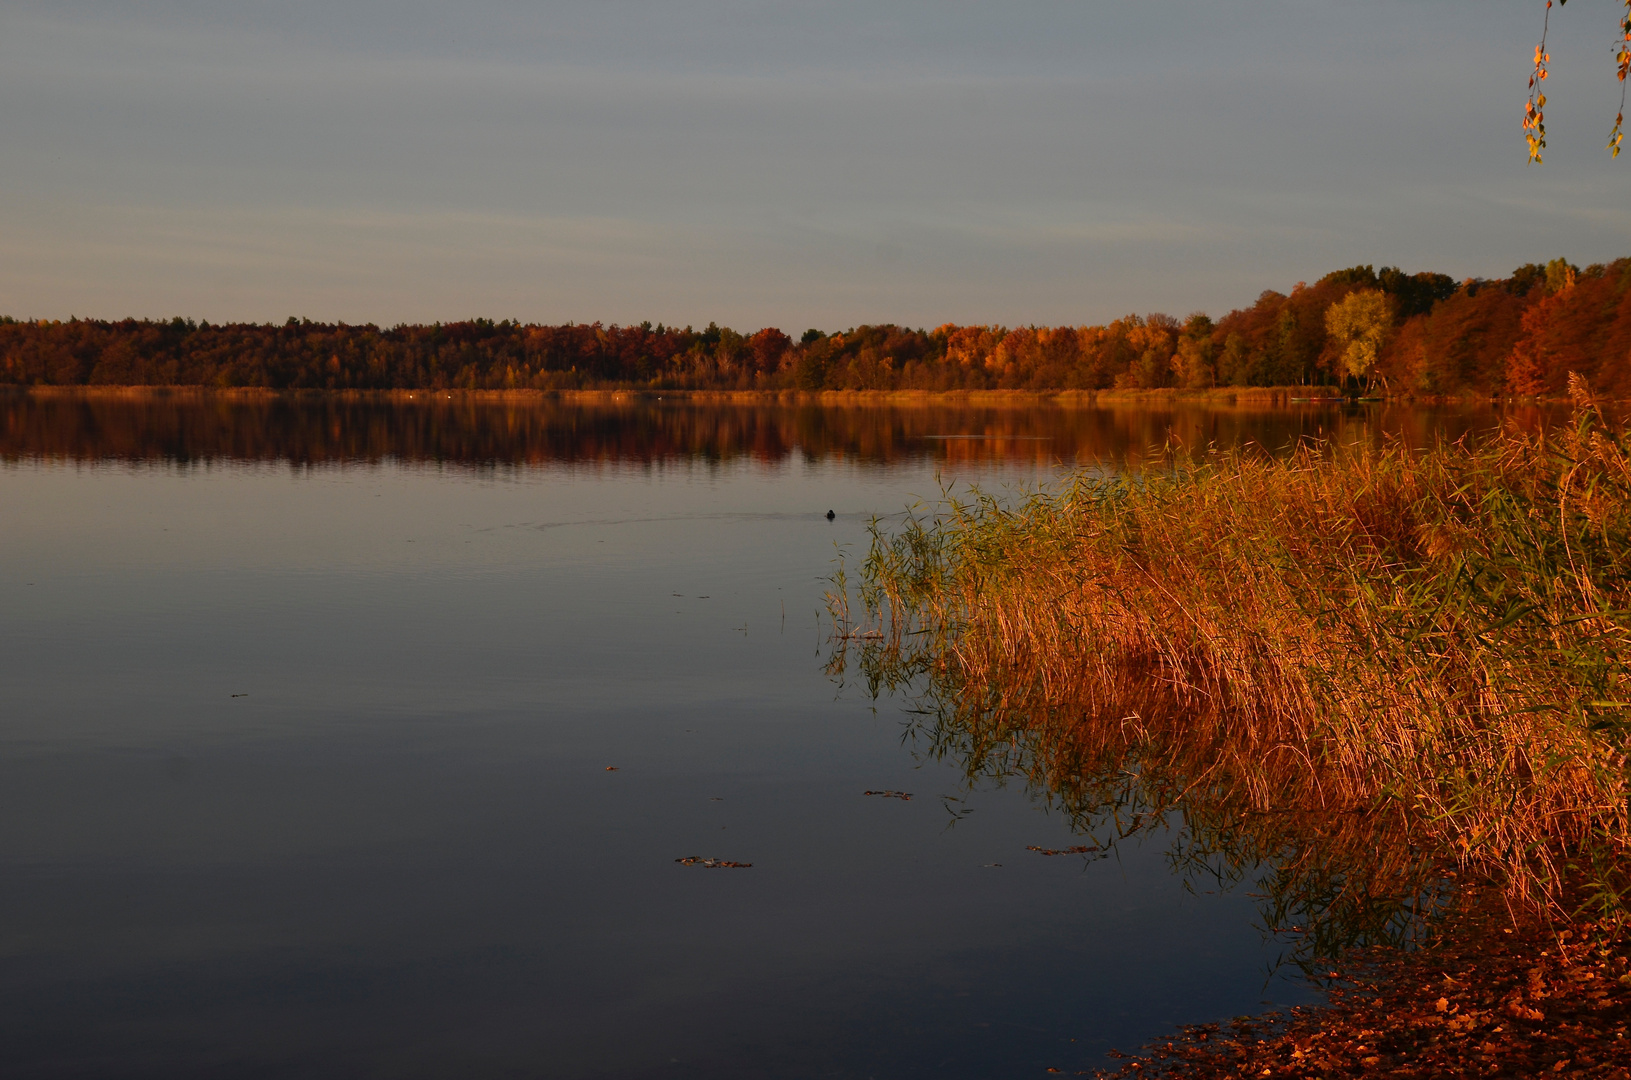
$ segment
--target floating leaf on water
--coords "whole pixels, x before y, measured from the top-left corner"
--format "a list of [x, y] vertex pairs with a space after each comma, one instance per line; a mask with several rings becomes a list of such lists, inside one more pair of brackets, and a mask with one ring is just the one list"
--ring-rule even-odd
[[688, 866], [701, 866], [705, 868], [752, 868], [752, 863], [701, 857], [697, 855], [675, 859], [677, 863]]
[[1095, 845], [1078, 845], [1059, 849], [1045, 848], [1034, 845], [1027, 845], [1026, 850], [1033, 851], [1046, 856], [1053, 856], [1065, 854], [1085, 854], [1098, 852], [1102, 850]]
[[866, 790], [863, 795], [870, 796], [879, 796], [887, 798], [895, 798], [904, 801], [909, 801], [914, 797], [912, 793], [890, 790]]
[[604, 771], [618, 771], [620, 767], [611, 766], [607, 766]]

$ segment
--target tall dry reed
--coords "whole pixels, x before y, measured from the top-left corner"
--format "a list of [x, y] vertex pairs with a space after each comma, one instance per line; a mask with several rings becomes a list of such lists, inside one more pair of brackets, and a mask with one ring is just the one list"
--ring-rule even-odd
[[1600, 915], [1623, 915], [1631, 898], [1626, 739], [1631, 709], [1626, 663], [1631, 654], [1631, 457], [1625, 432], [1609, 428], [1578, 381], [1576, 426], [1553, 440], [1507, 431], [1471, 446], [1305, 447], [1284, 458], [1244, 449], [1109, 480], [1082, 475], [1059, 494], [1034, 494], [1011, 506], [986, 496], [874, 536], [859, 592], [882, 637], [867, 644], [874, 681], [925, 671], [939, 696], [1018, 747], [1022, 733], [1053, 785], [1087, 775], [1082, 756], [1135, 753], [1146, 772], [1164, 761], [1180, 775], [1175, 800], [1209, 788], [1213, 816], [1303, 813], [1308, 821], [1391, 820], [1411, 850], [1498, 882], [1517, 903], [1558, 905], [1565, 895], [1584, 896]]

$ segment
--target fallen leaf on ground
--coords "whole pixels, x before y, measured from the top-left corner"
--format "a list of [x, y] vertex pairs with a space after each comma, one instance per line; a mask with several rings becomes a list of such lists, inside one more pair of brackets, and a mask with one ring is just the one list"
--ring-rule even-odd
[[[1095, 1075], [1123, 1079], [1159, 1077], [1217, 1080], [1245, 1076], [1449, 1078], [1456, 1077], [1564, 1075], [1606, 1080], [1631, 1080], [1631, 987], [1621, 980], [1631, 973], [1631, 943], [1596, 932], [1591, 924], [1576, 923], [1566, 939], [1538, 918], [1517, 923], [1497, 891], [1463, 886], [1460, 901], [1428, 945], [1407, 951], [1380, 948], [1348, 954], [1341, 984], [1328, 986], [1328, 1004], [1182, 1029], [1145, 1047], [1142, 1056]], [[1544, 996], [1545, 1012], [1531, 1006]]]

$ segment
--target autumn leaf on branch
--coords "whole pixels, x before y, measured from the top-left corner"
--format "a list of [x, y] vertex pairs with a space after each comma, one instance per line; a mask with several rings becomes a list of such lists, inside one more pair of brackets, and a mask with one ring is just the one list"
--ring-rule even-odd
[[[1546, 46], [1549, 29], [1549, 19], [1554, 0], [1546, 0], [1542, 37], [1535, 49], [1533, 70], [1530, 80], [1523, 121], [1530, 163], [1542, 162], [1541, 151], [1547, 146], [1544, 119], [1546, 100], [1544, 85], [1548, 77], [1551, 58]], [[1624, 11], [1620, 17], [1616, 43], [1615, 58], [1622, 96], [1619, 109], [1606, 147], [1614, 159], [1619, 156], [1624, 133], [1623, 126], [1628, 76], [1631, 77], [1631, 0], [1624, 0]], [[1567, 0], [1555, 0], [1558, 5], [1566, 4]]]

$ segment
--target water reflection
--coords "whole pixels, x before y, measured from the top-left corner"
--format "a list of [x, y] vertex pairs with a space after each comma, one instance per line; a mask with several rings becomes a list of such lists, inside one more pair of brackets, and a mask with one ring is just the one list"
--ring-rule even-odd
[[[21, 394], [0, 398], [0, 677], [8, 692], [0, 768], [0, 1074], [79, 1075], [718, 1077], [990, 1077], [1082, 1071], [1162, 1030], [1308, 999], [1304, 985], [1262, 980], [1267, 953], [1242, 894], [1186, 895], [1151, 846], [1126, 841], [1173, 825], [1173, 858], [1200, 891], [1273, 865], [1267, 925], [1312, 927], [1311, 941], [1390, 924], [1415, 864], [1394, 844], [1395, 863], [1353, 871], [1352, 854], [1390, 825], [1331, 806], [1299, 815], [1254, 813], [1242, 774], [1208, 767], [1203, 750], [1229, 735], [1150, 710], [1137, 732], [1113, 715], [1048, 714], [944, 681], [920, 701], [920, 743], [941, 761], [914, 761], [859, 695], [833, 695], [821, 669], [820, 581], [838, 544], [864, 545], [864, 523], [946, 483], [1043, 483], [1053, 462], [1132, 457], [1174, 434], [1197, 443], [1478, 430], [1495, 414], [954, 405], [592, 403]], [[1045, 818], [1017, 791], [962, 791], [965, 777], [1027, 779], [1079, 828]], [[875, 681], [928, 677], [896, 641], [860, 657]], [[1036, 852], [1089, 845], [1117, 854], [1086, 873]], [[754, 864], [721, 874], [673, 862], [692, 854]], [[975, 811], [950, 831], [935, 796]]]
[[1078, 854], [1091, 861], [1118, 855], [1118, 845], [1165, 833], [1169, 865], [1193, 890], [1248, 889], [1258, 902], [1261, 929], [1287, 945], [1281, 959], [1314, 976], [1350, 949], [1376, 944], [1409, 945], [1423, 938], [1450, 894], [1441, 853], [1418, 842], [1398, 802], [1359, 798], [1289, 745], [1263, 746], [1224, 709], [1207, 709], [1169, 692], [1158, 676], [1125, 678], [1114, 700], [1060, 700], [1057, 690], [1017, 677], [996, 684], [971, 675], [959, 660], [955, 629], [898, 618], [881, 630], [834, 634], [826, 670], [838, 681], [859, 675], [871, 697], [898, 696], [906, 708], [909, 741], [920, 759], [949, 763], [963, 775], [966, 791], [1017, 781], [1049, 809], [1063, 814], [1080, 842], [1052, 849], [1032, 848], [1043, 855]]
[[645, 466], [678, 460], [783, 462], [796, 456], [875, 463], [1059, 463], [1136, 461], [1172, 440], [1194, 448], [1255, 442], [1274, 450], [1308, 437], [1344, 442], [1393, 435], [1420, 446], [1438, 435], [1455, 438], [1509, 421], [1534, 427], [1549, 415], [1535, 406], [1424, 409], [1389, 406], [1134, 403], [1065, 404], [1019, 399], [1009, 402], [888, 401], [711, 403], [636, 397], [580, 403], [550, 398], [513, 399], [423, 394], [388, 397], [220, 395], [191, 392], [37, 392], [0, 395], [0, 460], [51, 460], [189, 464], [222, 461], [280, 461], [294, 464], [428, 462], [477, 467], [612, 463]]

